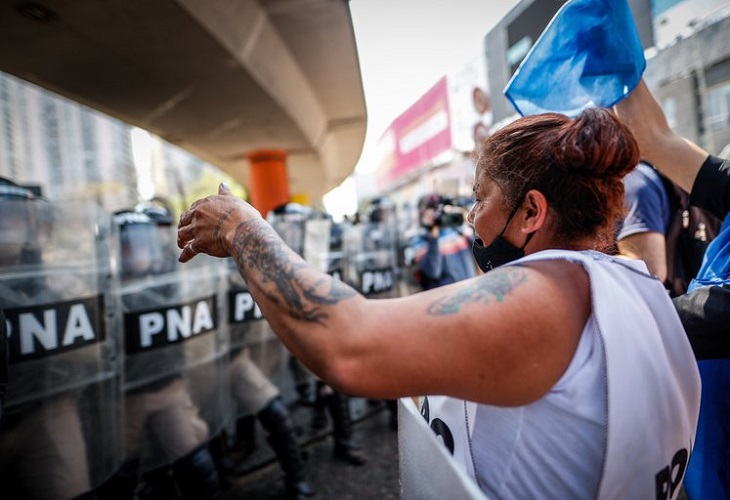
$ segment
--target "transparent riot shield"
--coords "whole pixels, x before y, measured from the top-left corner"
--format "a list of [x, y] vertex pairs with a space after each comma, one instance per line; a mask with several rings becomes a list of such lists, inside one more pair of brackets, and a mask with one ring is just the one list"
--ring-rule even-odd
[[418, 500], [426, 498], [452, 498], [476, 500], [483, 500], [487, 498], [478, 487], [475, 481], [459, 468], [443, 443], [431, 429], [416, 407], [414, 401], [409, 398], [401, 398], [398, 404], [398, 422], [399, 461], [401, 492], [401, 498], [405, 500]]
[[298, 255], [303, 255], [304, 238], [306, 222], [309, 214], [303, 213], [287, 213], [279, 215], [272, 215], [269, 217], [271, 225], [289, 247], [291, 247]]
[[[234, 411], [230, 419], [236, 423], [231, 429], [228, 452], [236, 470], [242, 472], [255, 469], [277, 457], [289, 440], [282, 439], [291, 423], [286, 413], [282, 414], [280, 410], [272, 412], [272, 408], [277, 408], [277, 399], [284, 401], [292, 394], [291, 387], [292, 378], [287, 361], [294, 360], [274, 333], [264, 317], [232, 259], [228, 259], [226, 313], [231, 342], [229, 371], [231, 407]], [[265, 432], [256, 431], [266, 421]], [[257, 445], [265, 437], [269, 445]]]
[[231, 394], [235, 417], [257, 414], [274, 398], [280, 394], [280, 386], [284, 384], [284, 363], [288, 355], [283, 345], [272, 331], [254, 300], [232, 259], [227, 259], [227, 318], [230, 335], [230, 364], [229, 369]]
[[415, 260], [415, 250], [412, 244], [413, 239], [421, 231], [418, 219], [418, 212], [417, 207], [413, 207], [406, 205], [398, 212], [397, 249], [397, 259], [398, 271], [397, 284], [399, 296], [405, 296], [417, 293], [423, 290], [422, 286], [418, 278], [418, 266]]
[[396, 272], [396, 244], [397, 240], [394, 225], [384, 222], [347, 225], [344, 230], [343, 237], [345, 264], [344, 281], [359, 290], [363, 295], [373, 298], [384, 298], [396, 296], [397, 291], [395, 286]]
[[305, 225], [303, 251], [302, 256], [312, 266], [323, 272], [328, 272], [330, 267], [331, 234], [334, 225], [331, 219], [327, 218], [318, 218], [316, 219], [308, 220]]
[[[280, 213], [270, 214], [269, 220], [274, 228], [286, 244], [302, 257], [306, 258], [305, 251], [307, 228], [314, 215], [310, 208], [299, 205], [295, 203], [289, 203]], [[284, 361], [281, 366], [286, 366], [289, 370], [284, 370], [278, 384], [282, 392], [282, 396], [285, 401], [291, 402], [304, 396], [314, 382], [314, 377], [303, 365], [284, 348]]]
[[141, 252], [146, 244], [150, 253], [156, 255], [157, 237], [166, 231], [174, 234], [174, 226], [158, 227], [145, 223], [131, 224], [122, 240], [122, 260], [127, 242], [136, 250], [135, 258], [128, 258], [128, 269], [138, 270], [136, 274], [128, 273], [118, 291], [124, 324], [125, 390], [126, 473], [140, 473], [172, 463], [190, 453], [219, 432], [230, 412], [227, 407], [228, 400], [227, 357], [228, 342], [227, 331], [221, 319], [222, 282], [221, 261], [201, 254], [185, 265], [179, 265], [174, 252], [165, 251], [159, 256], [151, 258]]
[[36, 200], [0, 201], [0, 306], [6, 318], [9, 363], [6, 408], [0, 436], [0, 483], [7, 498], [71, 498], [86, 492], [102, 483], [118, 469], [123, 460], [121, 357], [118, 352], [119, 330], [112, 293], [111, 219], [95, 205], [87, 203], [52, 203]]
[[8, 368], [7, 337], [7, 325], [4, 314], [0, 308], [0, 430], [2, 427], [3, 413], [5, 402], [5, 397], [7, 384]]

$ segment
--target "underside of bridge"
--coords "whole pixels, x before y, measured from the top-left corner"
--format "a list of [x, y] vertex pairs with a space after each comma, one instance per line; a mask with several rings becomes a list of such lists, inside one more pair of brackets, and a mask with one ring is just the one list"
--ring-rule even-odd
[[342, 0], [42, 0], [37, 2], [9, 1], [0, 4], [0, 69], [18, 77], [151, 132], [221, 168], [246, 187], [251, 182], [246, 154], [261, 148], [286, 150], [290, 192], [305, 194], [314, 204], [352, 172], [365, 142], [366, 112], [356, 46], [348, 2]]

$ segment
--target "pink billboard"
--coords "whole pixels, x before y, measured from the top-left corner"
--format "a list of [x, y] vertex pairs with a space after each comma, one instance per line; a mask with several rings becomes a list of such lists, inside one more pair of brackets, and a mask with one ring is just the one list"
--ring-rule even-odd
[[381, 147], [390, 150], [385, 154], [381, 154], [382, 161], [377, 170], [377, 184], [379, 188], [386, 188], [391, 182], [428, 163], [438, 155], [450, 150], [452, 146], [447, 79], [445, 75], [413, 105], [396, 119], [383, 135]]

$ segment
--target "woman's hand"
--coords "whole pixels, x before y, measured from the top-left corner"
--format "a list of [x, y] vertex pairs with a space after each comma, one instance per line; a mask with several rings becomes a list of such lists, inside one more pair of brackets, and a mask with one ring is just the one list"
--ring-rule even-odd
[[217, 194], [195, 201], [191, 206], [189, 210], [181, 214], [178, 229], [178, 247], [183, 249], [178, 260], [183, 263], [190, 260], [199, 253], [203, 253], [216, 257], [227, 257], [231, 255], [232, 248], [231, 244], [237, 227], [242, 223], [256, 218], [261, 219], [260, 213], [248, 203], [234, 196], [225, 184], [221, 183]]

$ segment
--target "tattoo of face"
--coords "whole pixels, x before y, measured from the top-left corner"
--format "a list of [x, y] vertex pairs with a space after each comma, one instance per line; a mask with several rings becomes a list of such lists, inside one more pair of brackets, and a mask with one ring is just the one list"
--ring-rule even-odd
[[322, 306], [335, 304], [345, 299], [356, 295], [355, 291], [343, 283], [331, 277], [323, 277], [312, 282], [311, 278], [305, 278], [303, 271], [310, 267], [299, 256], [287, 247], [275, 231], [265, 221], [252, 220], [242, 223], [237, 227], [233, 242], [234, 256], [241, 272], [246, 268], [254, 269], [259, 273], [262, 283], [272, 283], [275, 287], [269, 288], [265, 292], [270, 300], [288, 305], [288, 314], [296, 319], [323, 324], [328, 316]]
[[459, 312], [463, 305], [476, 302], [488, 303], [495, 301], [500, 302], [521, 284], [525, 283], [527, 278], [525, 269], [518, 266], [510, 266], [505, 268], [492, 271], [481, 277], [468, 286], [463, 287], [452, 294], [438, 299], [428, 307], [427, 312], [431, 315], [449, 315]]

